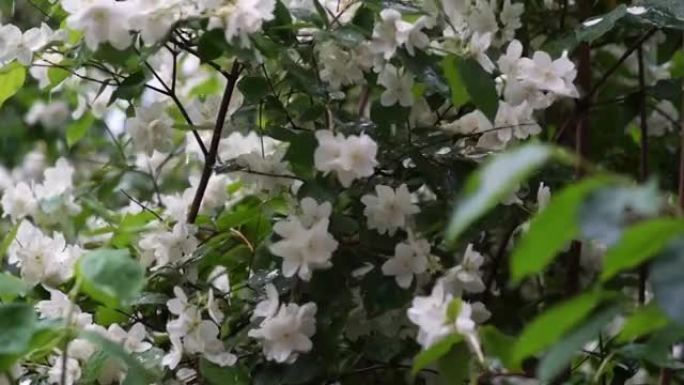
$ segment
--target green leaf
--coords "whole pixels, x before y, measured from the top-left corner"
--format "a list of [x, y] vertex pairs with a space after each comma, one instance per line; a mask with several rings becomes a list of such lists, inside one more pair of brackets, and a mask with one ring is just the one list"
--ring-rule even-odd
[[95, 119], [93, 115], [89, 113], [87, 113], [80, 119], [74, 122], [68, 126], [66, 130], [66, 134], [67, 146], [71, 147], [82, 139], [95, 122]]
[[662, 200], [655, 180], [643, 185], [608, 187], [592, 192], [582, 204], [579, 213], [580, 229], [584, 239], [594, 240], [609, 247], [616, 243], [627, 223], [634, 222], [634, 218], [646, 218], [656, 216], [660, 211]]
[[268, 81], [264, 77], [258, 76], [246, 76], [240, 80], [238, 84], [238, 88], [244, 96], [246, 100], [251, 101], [257, 101], [268, 94], [269, 88]]
[[30, 288], [23, 280], [15, 276], [5, 272], [0, 272], [0, 297], [3, 302], [10, 302], [19, 296], [23, 296], [27, 293]]
[[568, 187], [553, 196], [547, 207], [531, 220], [528, 231], [524, 233], [511, 257], [511, 273], [513, 281], [518, 282], [528, 276], [542, 271], [553, 259], [559, 251], [578, 235], [580, 229], [579, 224], [579, 207], [587, 195], [610, 182], [611, 178], [603, 176], [586, 179]]
[[0, 305], [0, 371], [6, 371], [19, 359], [25, 355], [40, 351], [50, 350], [54, 346], [56, 331], [51, 322], [38, 321], [36, 314], [31, 305], [24, 303], [11, 303]]
[[684, 325], [684, 281], [682, 278], [682, 271], [684, 271], [684, 238], [680, 237], [669, 244], [665, 250], [651, 263], [649, 271], [649, 280], [653, 289], [654, 299], [664, 313], [672, 320], [676, 322], [680, 325]]
[[662, 218], [642, 222], [631, 227], [626, 230], [621, 237], [619, 242], [608, 250], [603, 259], [603, 271], [601, 275], [601, 280], [605, 282], [622, 270], [633, 268], [653, 257], [665, 247], [676, 236], [684, 234], [684, 221], [678, 219]]
[[0, 107], [10, 98], [18, 92], [24, 84], [26, 76], [26, 69], [17, 62], [15, 61], [1, 69], [0, 70]]
[[238, 365], [230, 367], [221, 367], [210, 362], [203, 358], [200, 362], [200, 372], [204, 380], [211, 385], [246, 385], [250, 384], [250, 380], [249, 371], [244, 366]]
[[528, 144], [498, 155], [470, 177], [466, 183], [463, 199], [456, 204], [449, 226], [446, 232], [448, 240], [452, 242], [470, 225], [495, 206], [504, 198], [521, 182], [531, 173], [542, 165], [552, 156], [554, 152], [552, 147], [535, 144]]
[[479, 110], [480, 110], [492, 121], [494, 121], [498, 108], [499, 100], [495, 82], [492, 76], [483, 69], [478, 62], [471, 58], [464, 58], [453, 56], [454, 63], [459, 77], [466, 89], [471, 100]]
[[513, 360], [513, 350], [515, 343], [515, 338], [507, 335], [503, 333], [495, 327], [491, 325], [485, 325], [479, 329], [479, 335], [485, 352], [488, 357], [495, 357], [499, 359], [505, 368], [514, 371], [520, 370], [520, 368]]
[[47, 74], [48, 78], [50, 82], [50, 86], [53, 88], [60, 84], [67, 78], [71, 75], [70, 72], [63, 68], [59, 67], [53, 67], [48, 67]]
[[96, 333], [90, 332], [83, 332], [81, 337], [86, 339], [100, 347], [102, 353], [113, 359], [120, 361], [126, 366], [126, 376], [121, 385], [147, 385], [156, 382], [154, 374], [148, 370], [136, 359], [125, 351], [121, 346], [102, 336]]
[[458, 108], [469, 101], [470, 99], [468, 92], [458, 70], [457, 71], [456, 62], [457, 58], [453, 55], [447, 55], [442, 62], [442, 67], [444, 75], [448, 81], [451, 94], [451, 101], [455, 108]]
[[672, 64], [670, 70], [671, 77], [676, 79], [684, 77], [684, 51], [679, 50], [674, 53], [671, 60]]
[[526, 326], [515, 345], [513, 355], [513, 362], [520, 363], [527, 357], [533, 355], [554, 344], [578, 323], [586, 317], [598, 304], [602, 298], [600, 291], [593, 291], [578, 296], [560, 304], [555, 305], [537, 317]]
[[82, 290], [93, 298], [111, 307], [115, 307], [121, 304], [126, 304], [138, 296], [144, 285], [144, 270], [136, 261], [131, 258], [127, 250], [105, 249], [101, 249], [88, 252], [82, 256], [77, 265], [77, 276], [81, 283]]
[[466, 343], [459, 343], [452, 347], [448, 353], [438, 359], [437, 363], [440, 379], [440, 383], [445, 385], [460, 384], [468, 383], [470, 375], [469, 371], [470, 355], [470, 351]]
[[0, 243], [0, 262], [2, 262], [4, 255], [6, 255], [9, 248], [16, 237], [20, 223], [16, 223], [5, 236]]
[[450, 352], [453, 346], [459, 342], [461, 342], [463, 338], [460, 334], [454, 333], [444, 338], [418, 354], [414, 359], [412, 370], [412, 374], [415, 375], [425, 368]]
[[669, 321], [665, 314], [655, 304], [649, 304], [648, 306], [637, 308], [634, 314], [631, 315], [625, 322], [620, 334], [616, 337], [616, 342], [621, 343], [629, 342], [634, 339], [651, 333], [666, 326], [669, 322]]
[[575, 355], [581, 352], [582, 347], [589, 341], [596, 339], [602, 328], [606, 326], [613, 318], [617, 313], [617, 308], [609, 308], [592, 317], [586, 322], [574, 330], [561, 341], [555, 344], [540, 362], [537, 368], [537, 374], [542, 383], [552, 380], [568, 366]]

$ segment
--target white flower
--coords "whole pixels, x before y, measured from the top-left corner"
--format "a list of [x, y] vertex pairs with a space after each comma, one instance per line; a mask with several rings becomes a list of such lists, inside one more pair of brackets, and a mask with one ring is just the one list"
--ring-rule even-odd
[[411, 236], [407, 242], [401, 242], [396, 245], [394, 256], [382, 265], [382, 273], [389, 276], [394, 276], [398, 285], [403, 288], [409, 288], [413, 280], [414, 275], [421, 274], [427, 270], [428, 258], [430, 251], [430, 244], [424, 239], [413, 239]]
[[342, 134], [333, 135], [332, 131], [320, 130], [315, 133], [318, 143], [318, 145], [314, 153], [314, 165], [316, 169], [324, 173], [334, 172], [341, 184], [345, 187], [349, 187], [354, 179], [371, 176], [378, 163], [376, 159], [377, 151], [377, 145], [372, 138], [365, 134], [358, 135], [351, 135], [345, 138]]
[[343, 86], [363, 83], [364, 79], [364, 68], [366, 68], [357, 56], [355, 50], [346, 49], [337, 44], [334, 40], [328, 40], [316, 45], [316, 51], [318, 55], [320, 68], [319, 73], [321, 79], [330, 85], [331, 90], [338, 90]]
[[387, 185], [378, 185], [375, 187], [376, 195], [369, 194], [365, 195], [361, 198], [361, 202], [365, 205], [364, 214], [367, 217], [369, 229], [375, 229], [381, 234], [387, 233], [392, 236], [398, 228], [405, 228], [408, 216], [421, 212], [419, 207], [411, 202], [411, 196], [406, 185], [402, 183], [396, 190]]
[[3, 217], [9, 216], [12, 220], [16, 222], [28, 216], [34, 215], [38, 208], [38, 204], [33, 192], [29, 185], [23, 182], [21, 182], [13, 186], [7, 188], [4, 192], [1, 200], [3, 212]]
[[551, 191], [549, 187], [544, 184], [544, 182], [540, 182], [538, 188], [536, 197], [537, 199], [537, 209], [540, 213], [547, 206], [551, 198]]
[[218, 28], [225, 28], [225, 39], [231, 43], [236, 40], [239, 45], [243, 47], [250, 47], [249, 35], [260, 31], [264, 22], [273, 20], [276, 0], [238, 0], [215, 10], [215, 16], [210, 19], [209, 29]]
[[338, 243], [328, 231], [329, 219], [323, 219], [314, 224], [311, 228], [305, 228], [297, 217], [290, 217], [275, 223], [273, 231], [283, 238], [270, 246], [269, 250], [275, 255], [283, 258], [282, 269], [284, 277], [291, 277], [297, 274], [301, 280], [310, 281], [313, 269], [327, 269], [333, 265], [330, 261], [333, 252], [337, 249]]
[[248, 154], [239, 155], [236, 159], [236, 163], [246, 170], [240, 173], [240, 178], [245, 184], [254, 185], [257, 190], [262, 190], [268, 192], [273, 192], [277, 191], [283, 187], [288, 187], [293, 184], [292, 173], [290, 170], [288, 162], [283, 160], [285, 153], [282, 149], [270, 154], [262, 155], [260, 151], [255, 151]]
[[138, 0], [135, 6], [135, 11], [129, 19], [131, 27], [140, 31], [141, 36], [146, 45], [152, 45], [161, 40], [169, 31], [180, 16], [179, 9], [179, 0]]
[[125, 124], [127, 132], [131, 136], [135, 149], [151, 156], [155, 150], [162, 152], [170, 152], [173, 148], [173, 120], [166, 113], [164, 103], [157, 102], [145, 107], [136, 108], [134, 117], [127, 118]]
[[385, 60], [389, 60], [394, 54], [397, 48], [406, 42], [413, 27], [410, 23], [401, 20], [401, 14], [396, 10], [387, 7], [380, 12], [380, 16], [381, 20], [375, 24], [372, 36], [371, 47], [372, 51], [383, 56]]
[[468, 47], [468, 51], [478, 62], [487, 73], [492, 73], [495, 68], [495, 65], [486, 53], [490, 46], [491, 45], [492, 35], [491, 33], [486, 33], [482, 34], [475, 32], [471, 37]]
[[107, 333], [109, 339], [121, 345], [128, 353], [141, 353], [146, 351], [153, 347], [151, 343], [142, 341], [148, 336], [144, 326], [140, 323], [136, 323], [130, 328], [128, 332], [121, 328], [118, 324], [114, 323], [109, 326]]
[[61, 195], [69, 194], [73, 188], [73, 179], [74, 169], [65, 158], [59, 158], [53, 167], [48, 168], [43, 172], [44, 178], [43, 182], [35, 186], [34, 190], [36, 197], [40, 200], [48, 200]]
[[294, 304], [282, 305], [275, 315], [263, 321], [259, 328], [250, 330], [248, 334], [250, 337], [262, 340], [263, 351], [266, 359], [282, 363], [294, 363], [300, 353], [305, 353], [311, 350], [313, 346], [310, 338], [315, 334], [316, 321], [315, 316], [317, 308], [312, 301], [301, 306]]
[[511, 0], [504, 0], [503, 6], [501, 11], [499, 14], [499, 18], [503, 25], [501, 41], [509, 41], [514, 38], [516, 30], [522, 27], [521, 16], [524, 13], [525, 7], [523, 3], [511, 3]]
[[462, 291], [473, 293], [480, 293], [486, 289], [481, 274], [480, 269], [484, 261], [484, 257], [474, 249], [472, 244], [468, 244], [460, 264], [450, 269], [444, 278], [445, 282], [452, 287], [454, 293], [459, 293]]
[[12, 24], [9, 24], [0, 26], [0, 63], [12, 61], [15, 58], [22, 38], [22, 32], [18, 27]]
[[329, 219], [332, 212], [332, 204], [328, 201], [318, 204], [314, 198], [306, 197], [301, 200], [300, 205], [302, 213], [299, 219], [304, 227], [309, 228], [320, 221]]
[[536, 51], [531, 59], [525, 58], [520, 58], [520, 78], [533, 84], [540, 89], [552, 92], [561, 96], [576, 97], [579, 95], [573, 83], [577, 73], [574, 65], [564, 54], [560, 59], [552, 60], [548, 53], [541, 51]]
[[377, 83], [385, 87], [385, 91], [381, 94], [381, 104], [384, 106], [391, 106], [397, 103], [404, 107], [408, 107], [412, 106], [414, 101], [413, 92], [413, 78], [411, 74], [402, 69], [398, 69], [391, 64], [388, 64], [378, 76]]
[[494, 127], [487, 117], [479, 110], [475, 110], [464, 115], [455, 121], [441, 126], [440, 128], [448, 132], [461, 135], [469, 135], [479, 133], [484, 133], [492, 131]]
[[60, 355], [51, 357], [50, 361], [52, 366], [48, 370], [47, 374], [48, 374], [47, 382], [51, 384], [72, 385], [80, 379], [81, 375], [81, 369], [78, 361], [74, 358], [68, 357], [66, 361], [66, 367], [65, 382], [60, 381], [62, 377], [63, 359], [61, 353]]
[[[216, 124], [217, 117], [222, 101], [222, 96], [218, 95], [212, 95], [203, 99], [199, 98], [193, 98], [189, 103], [187, 107], [187, 111], [193, 123], [193, 125], [201, 129], [212, 129]], [[236, 89], [233, 92], [229, 106], [227, 111], [225, 123], [229, 122], [230, 117], [241, 107], [244, 101], [244, 97], [240, 91]]]
[[520, 41], [516, 40], [512, 40], [508, 45], [506, 52], [500, 56], [497, 62], [500, 71], [508, 77], [516, 77], [518, 73], [519, 69], [519, 62], [521, 58], [523, 50], [523, 47]]
[[444, 288], [442, 280], [438, 280], [429, 296], [419, 296], [414, 298], [411, 306], [407, 311], [407, 315], [410, 321], [419, 327], [417, 341], [425, 350], [447, 336], [456, 333], [461, 334], [480, 360], [483, 360], [481, 349], [477, 337], [476, 324], [472, 317], [473, 309], [469, 303], [458, 300], [460, 304], [458, 314], [452, 319], [449, 314], [449, 309], [454, 299]]
[[451, 294], [447, 293], [441, 281], [437, 282], [429, 296], [418, 296], [413, 299], [412, 305], [407, 311], [408, 319], [419, 327], [417, 338], [418, 343], [425, 348], [426, 348], [448, 335], [452, 332], [452, 326], [446, 323], [447, 309], [453, 298]]
[[520, 140], [525, 139], [532, 135], [538, 135], [541, 131], [541, 127], [537, 124], [532, 115], [533, 110], [524, 102], [518, 105], [514, 106], [500, 100], [495, 121], [495, 129], [482, 135], [477, 143], [479, 147], [491, 149], [498, 149], [502, 148], [510, 141], [515, 138]]
[[175, 225], [171, 231], [161, 230], [147, 234], [139, 241], [138, 246], [144, 251], [144, 257], [148, 259], [151, 257], [156, 260], [156, 268], [169, 264], [183, 261], [190, 257], [197, 247], [199, 242], [194, 236], [195, 230], [194, 226], [180, 222]]
[[430, 18], [422, 15], [410, 29], [405, 41], [404, 45], [409, 55], [414, 56], [416, 49], [423, 49], [429, 46], [430, 40], [428, 36], [422, 31], [430, 22]]
[[50, 299], [37, 302], [35, 308], [42, 318], [57, 320], [66, 320], [71, 311], [73, 324], [83, 327], [92, 323], [92, 316], [87, 313], [82, 313], [80, 308], [71, 302], [66, 294], [57, 289], [53, 289], [47, 286], [43, 286], [50, 294]]
[[55, 101], [47, 104], [42, 101], [36, 101], [31, 107], [24, 118], [25, 122], [30, 125], [34, 125], [38, 123], [47, 129], [52, 130], [59, 128], [67, 121], [70, 115], [69, 106], [64, 101]]
[[[113, 0], [89, 0], [87, 1], [80, 1], [62, 2], [64, 10], [70, 13], [66, 20], [68, 26], [72, 28], [83, 32], [85, 42], [89, 49], [96, 50], [101, 43], [109, 42], [116, 49], [122, 50], [130, 46], [132, 40], [132, 36], [129, 32], [128, 19], [131, 5], [127, 2], [121, 2]], [[72, 6], [66, 6], [64, 5], [71, 2]]]
[[29, 285], [34, 285], [40, 282], [49, 284], [58, 285], [70, 279], [73, 275], [74, 264], [81, 253], [81, 249], [76, 246], [67, 245], [62, 233], [55, 233], [54, 237], [48, 237], [28, 221], [21, 221], [16, 236], [8, 249], [9, 263], [19, 265], [21, 276]]
[[259, 318], [267, 319], [273, 317], [277, 312], [279, 308], [279, 295], [276, 287], [270, 283], [265, 286], [266, 298], [258, 303], [255, 308], [252, 315], [251, 320], [253, 321]]

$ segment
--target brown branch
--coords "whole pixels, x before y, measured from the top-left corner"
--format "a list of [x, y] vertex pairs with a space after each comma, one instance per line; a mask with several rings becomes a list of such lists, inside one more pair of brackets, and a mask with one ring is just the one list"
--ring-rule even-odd
[[187, 222], [193, 224], [196, 219], [210, 178], [214, 170], [214, 166], [216, 162], [219, 145], [229, 106], [238, 78], [240, 70], [240, 66], [236, 58], [233, 63], [216, 119], [216, 124], [214, 128], [212, 138], [208, 155], [206, 156], [204, 166], [199, 184], [188, 213]]
[[169, 87], [166, 83], [151, 65], [145, 60], [143, 62], [148, 69], [162, 86], [166, 90], [166, 94], [172, 99], [186, 121], [193, 128], [191, 129], [192, 133], [196, 140], [205, 158], [208, 156], [208, 151], [201, 137], [198, 132], [194, 127], [192, 120], [178, 97], [173, 89], [175, 86], [175, 72], [174, 74], [173, 87]]
[[[640, 142], [640, 158], [639, 179], [641, 182], [645, 181], [648, 177], [649, 172], [648, 167], [648, 127], [645, 82], [645, 72], [643, 56], [643, 49], [641, 45], [637, 49], [639, 86], [640, 86], [639, 97], [640, 131], [641, 135]], [[638, 294], [638, 302], [641, 306], [645, 303], [646, 283], [648, 272], [648, 265], [644, 264], [639, 267]]]

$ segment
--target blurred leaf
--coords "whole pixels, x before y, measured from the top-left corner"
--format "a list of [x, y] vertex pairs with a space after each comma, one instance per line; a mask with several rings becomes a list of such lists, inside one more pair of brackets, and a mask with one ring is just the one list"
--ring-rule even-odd
[[23, 296], [29, 291], [30, 287], [20, 278], [5, 272], [0, 272], [0, 297], [3, 302], [10, 302], [19, 296]]
[[540, 272], [551, 262], [558, 252], [568, 245], [579, 233], [579, 212], [580, 206], [587, 195], [610, 182], [612, 178], [600, 176], [583, 180], [564, 189], [553, 195], [547, 207], [534, 217], [530, 223], [529, 229], [522, 236], [511, 257], [511, 273], [513, 281], [517, 282], [530, 275]]
[[581, 352], [582, 347], [588, 342], [596, 339], [601, 331], [618, 313], [617, 308], [610, 308], [595, 315], [571, 332], [559, 342], [555, 344], [541, 360], [537, 368], [537, 374], [542, 382], [550, 381], [567, 368], [574, 356]]
[[31, 305], [22, 303], [0, 304], [0, 371], [6, 371], [20, 358], [27, 353], [33, 348], [32, 343], [33, 338], [37, 331], [37, 317]]
[[622, 329], [616, 339], [616, 342], [623, 343], [648, 334], [665, 326], [669, 323], [668, 319], [658, 307], [652, 303], [646, 306], [637, 308], [633, 314], [627, 318]]
[[420, 352], [414, 359], [412, 369], [412, 374], [415, 375], [425, 368], [438, 360], [450, 352], [453, 346], [463, 340], [463, 337], [459, 334], [455, 333], [445, 337], [431, 346], [427, 349]]
[[459, 343], [452, 347], [448, 353], [438, 359], [437, 363], [440, 379], [440, 384], [447, 385], [468, 383], [470, 377], [469, 368], [470, 357], [471, 353], [466, 343]]
[[[59, 67], [52, 66], [47, 69], [47, 75], [50, 82], [50, 87], [54, 88], [55, 87], [63, 82], [67, 78], [72, 74], [69, 71], [63, 68]], [[60, 63], [61, 67], [65, 65], [64, 63]]]
[[607, 250], [603, 258], [603, 271], [601, 275], [601, 280], [606, 281], [622, 270], [633, 268], [653, 257], [665, 247], [674, 237], [684, 234], [684, 221], [678, 219], [664, 218], [641, 222], [625, 230], [617, 244]]
[[468, 179], [462, 199], [456, 205], [448, 228], [446, 232], [447, 239], [452, 242], [469, 226], [511, 193], [516, 186], [535, 170], [543, 165], [553, 154], [553, 148], [536, 144], [528, 144], [498, 155], [483, 166]]
[[0, 69], [0, 107], [10, 98], [20, 90], [24, 83], [26, 76], [26, 69], [17, 62], [15, 61], [10, 64]]
[[592, 192], [587, 199], [583, 202], [579, 211], [579, 217], [581, 233], [585, 239], [598, 241], [606, 246], [610, 246], [618, 240], [623, 229], [628, 223], [636, 218], [642, 218], [654, 216], [659, 212], [662, 200], [659, 194], [656, 182], [652, 182], [639, 186], [632, 186], [606, 187]]
[[137, 262], [131, 258], [127, 250], [118, 249], [98, 249], [86, 253], [82, 256], [77, 265], [77, 276], [81, 283], [82, 291], [97, 300], [111, 307], [115, 307], [119, 305], [128, 303], [139, 294], [144, 285], [144, 270]]
[[504, 367], [512, 371], [517, 371], [521, 369], [513, 360], [513, 349], [515, 345], [515, 338], [507, 335], [503, 333], [495, 327], [491, 325], [485, 325], [479, 329], [479, 334], [486, 356], [491, 357], [495, 357], [499, 359]]
[[456, 57], [453, 55], [448, 55], [443, 59], [442, 66], [444, 75], [448, 81], [451, 94], [451, 101], [455, 108], [458, 108], [470, 100], [470, 98], [467, 90], [459, 72], [456, 65]]
[[203, 380], [212, 385], [247, 385], [251, 383], [250, 380], [249, 372], [245, 367], [238, 364], [231, 367], [221, 367], [210, 362], [203, 358], [200, 361], [200, 365], [199, 369]]
[[136, 359], [124, 350], [122, 346], [94, 332], [84, 332], [80, 336], [100, 347], [103, 353], [110, 358], [122, 362], [126, 367], [126, 376], [121, 385], [147, 385], [153, 383], [157, 380], [152, 372], [148, 370]]
[[652, 286], [654, 294], [654, 300], [666, 315], [671, 319], [681, 325], [684, 325], [684, 279], [682, 279], [682, 272], [684, 272], [684, 238], [678, 238], [667, 246], [650, 265], [649, 280]]
[[95, 119], [93, 115], [87, 112], [83, 117], [67, 126], [66, 130], [66, 134], [67, 146], [71, 147], [82, 139], [95, 122]]
[[513, 358], [513, 362], [520, 363], [527, 357], [531, 356], [556, 343], [570, 330], [574, 327], [590, 313], [598, 304], [602, 298], [600, 291], [593, 291], [578, 296], [559, 304], [553, 306], [538, 316], [527, 325], [519, 337], [514, 349]]

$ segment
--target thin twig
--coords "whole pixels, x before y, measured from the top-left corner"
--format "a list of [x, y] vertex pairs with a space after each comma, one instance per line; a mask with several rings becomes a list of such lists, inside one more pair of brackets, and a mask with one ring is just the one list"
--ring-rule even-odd
[[216, 162], [219, 145], [229, 106], [238, 78], [240, 70], [239, 62], [236, 59], [233, 64], [218, 112], [210, 146], [209, 152], [205, 160], [203, 171], [194, 197], [188, 213], [187, 222], [193, 224], [196, 219], [210, 178], [214, 170], [214, 166]]

